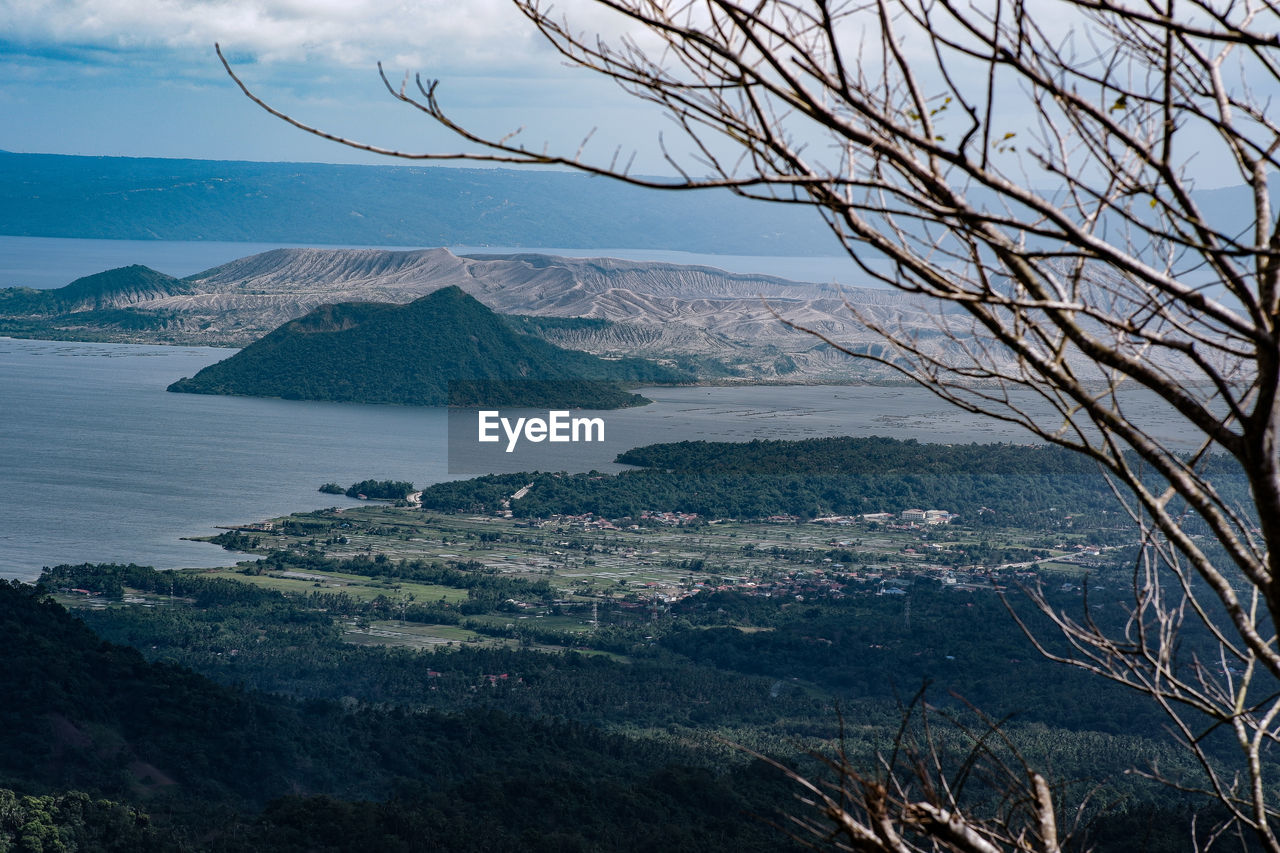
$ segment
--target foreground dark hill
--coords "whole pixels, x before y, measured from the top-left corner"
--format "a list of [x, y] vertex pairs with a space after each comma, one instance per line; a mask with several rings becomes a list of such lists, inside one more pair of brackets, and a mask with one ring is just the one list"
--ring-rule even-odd
[[[82, 845], [19, 843], [5, 831], [13, 804], [0, 813], [0, 850], [216, 850], [220, 851], [411, 850], [775, 850], [787, 844], [778, 832], [741, 814], [769, 814], [768, 802], [783, 802], [789, 787], [774, 774], [765, 774], [770, 787], [762, 797], [750, 767], [718, 778], [674, 763], [678, 753], [568, 723], [519, 718], [484, 709], [455, 714], [343, 706], [321, 701], [301, 702], [218, 685], [178, 665], [149, 663], [134, 649], [105, 642], [34, 587], [0, 581], [0, 623], [9, 641], [0, 662], [0, 806], [5, 806], [8, 792], [57, 795], [65, 808], [41, 818], [67, 824]], [[199, 580], [188, 590], [201, 605], [232, 610], [251, 605], [285, 608], [283, 597], [225, 582]], [[86, 809], [83, 795], [62, 796], [69, 788], [124, 803], [151, 816], [103, 803]], [[310, 628], [324, 635], [327, 618], [317, 614]], [[296, 630], [310, 617], [298, 612], [290, 622]], [[273, 637], [282, 629], [267, 622], [262, 636]], [[735, 791], [755, 785], [754, 801]], [[427, 681], [425, 661], [414, 677]]]
[[515, 405], [545, 407], [616, 408], [645, 402], [642, 397], [623, 391], [618, 382], [656, 383], [687, 381], [687, 375], [638, 358], [612, 361], [554, 346], [539, 338], [516, 331], [509, 322], [457, 288], [449, 286], [401, 307], [382, 303], [350, 303], [321, 307], [280, 327], [235, 355], [171, 385], [169, 391], [351, 402], [420, 405]]

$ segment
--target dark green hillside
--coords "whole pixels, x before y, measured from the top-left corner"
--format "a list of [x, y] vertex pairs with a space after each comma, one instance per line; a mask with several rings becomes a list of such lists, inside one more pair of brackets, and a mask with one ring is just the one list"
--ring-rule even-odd
[[142, 331], [156, 331], [168, 328], [176, 319], [175, 312], [146, 310], [135, 307], [136, 302], [177, 294], [191, 293], [191, 286], [185, 282], [141, 265], [133, 265], [86, 276], [58, 289], [7, 288], [0, 291], [0, 334], [51, 339], [110, 340]]
[[171, 385], [169, 391], [410, 405], [508, 405], [597, 408], [615, 408], [643, 403], [644, 399], [623, 390], [615, 383], [665, 383], [687, 381], [688, 376], [641, 359], [608, 360], [554, 346], [539, 338], [515, 331], [507, 321], [456, 287], [448, 287], [403, 306], [363, 303], [323, 306], [280, 327], [237, 354]]
[[178, 279], [141, 265], [132, 265], [83, 277], [61, 288], [46, 290], [26, 288], [8, 288], [0, 291], [0, 315], [60, 315], [88, 311], [100, 311], [117, 308], [140, 300], [191, 292], [190, 285]]
[[[298, 722], [296, 713], [280, 700], [249, 702], [246, 697], [176, 667], [148, 665], [135, 650], [103, 643], [85, 626], [34, 589], [12, 582], [0, 582], [0, 628], [7, 640], [7, 651], [0, 659], [0, 684], [4, 685], [5, 700], [0, 706], [0, 780], [6, 786], [52, 791], [68, 785], [114, 796], [135, 794], [160, 795], [170, 789], [220, 799], [252, 798], [257, 784], [309, 787], [320, 780], [311, 773], [293, 770], [305, 741], [301, 733], [285, 735]], [[249, 745], [249, 733], [269, 730], [279, 733], [268, 755]]]
[[[521, 718], [479, 707], [455, 714], [314, 701], [306, 703], [220, 685], [174, 664], [149, 663], [134, 649], [105, 642], [35, 587], [0, 581], [0, 623], [8, 642], [0, 664], [0, 850], [382, 850], [787, 850], [778, 831], [741, 815], [773, 815], [771, 803], [786, 803], [786, 781], [746, 765], [718, 777], [680, 762], [691, 753], [625, 738], [568, 722]], [[336, 635], [323, 613], [291, 607], [281, 595], [224, 581], [203, 584], [202, 598], [219, 610], [252, 604], [265, 619], [257, 633], [264, 646], [308, 630], [318, 639]], [[420, 686], [427, 680], [425, 660], [411, 677]], [[41, 846], [28, 840], [38, 831], [46, 839]], [[652, 845], [635, 845], [643, 833]]]

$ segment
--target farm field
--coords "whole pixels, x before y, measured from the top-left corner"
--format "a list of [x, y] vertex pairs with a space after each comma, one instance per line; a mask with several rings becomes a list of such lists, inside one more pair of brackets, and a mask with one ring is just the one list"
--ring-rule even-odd
[[[461, 572], [548, 584], [553, 594], [537, 601], [512, 598], [501, 611], [469, 613], [468, 623], [483, 630], [504, 629], [517, 633], [531, 624], [540, 634], [559, 633], [581, 640], [574, 645], [585, 650], [599, 626], [657, 620], [676, 603], [699, 592], [730, 590], [747, 595], [799, 598], [843, 594], [897, 595], [916, 578], [928, 578], [955, 590], [979, 594], [1012, 583], [1076, 583], [1110, 551], [1076, 532], [1052, 536], [1026, 530], [858, 521], [835, 523], [759, 523], [694, 520], [677, 524], [622, 525], [577, 517], [532, 521], [481, 515], [448, 515], [373, 503], [368, 506], [297, 513], [229, 531], [210, 540], [257, 557], [276, 555], [280, 563], [244, 563], [240, 568], [206, 571], [205, 576], [234, 579], [294, 596], [337, 591], [363, 603], [378, 602], [401, 620], [351, 628], [343, 635], [352, 643], [443, 649], [462, 643], [500, 645], [519, 642], [452, 625], [404, 625], [404, 610], [425, 603], [460, 605], [471, 598], [465, 588], [410, 579], [384, 569], [400, 562], [448, 565]], [[525, 643], [526, 647], [561, 652], [563, 643]], [[974, 562], [976, 556], [1004, 558], [987, 563]], [[370, 575], [351, 568], [368, 563]]]

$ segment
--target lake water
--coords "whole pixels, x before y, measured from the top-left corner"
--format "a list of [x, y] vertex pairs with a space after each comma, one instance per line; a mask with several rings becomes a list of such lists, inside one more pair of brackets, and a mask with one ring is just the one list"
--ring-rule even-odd
[[[226, 349], [53, 342], [0, 339], [0, 524], [0, 576], [32, 578], [42, 566], [71, 561], [133, 561], [165, 567], [227, 565], [232, 556], [210, 545], [180, 541], [179, 537], [213, 533], [214, 525], [244, 523], [279, 514], [352, 501], [315, 492], [323, 482], [349, 483], [367, 478], [411, 480], [420, 486], [448, 478], [448, 417], [444, 409], [357, 405], [166, 393], [166, 385], [232, 353]], [[684, 388], [647, 390], [654, 405], [603, 414], [607, 427], [605, 444], [541, 446], [539, 454], [454, 459], [461, 473], [534, 467], [581, 471], [619, 469], [611, 462], [618, 451], [640, 444], [700, 437], [732, 440], [867, 432], [958, 440], [991, 435], [983, 430], [968, 430], [905, 388]]]
[[1026, 441], [1017, 429], [947, 407], [926, 391], [908, 387], [730, 387], [646, 389], [650, 406], [604, 413], [605, 444], [540, 445], [535, 455], [461, 449], [454, 441], [455, 475], [449, 475], [448, 412], [443, 409], [308, 402], [166, 393], [166, 385], [232, 353], [224, 349], [33, 341], [0, 339], [0, 577], [35, 578], [42, 566], [68, 562], [130, 561], [162, 567], [230, 565], [235, 556], [207, 544], [181, 541], [180, 537], [214, 534], [216, 525], [239, 524], [296, 511], [356, 502], [315, 491], [324, 482], [350, 483], [367, 478], [410, 480], [420, 486], [468, 473], [523, 470], [616, 471], [615, 453], [642, 444], [689, 439], [737, 440], [845, 435], [880, 435], [943, 442]]

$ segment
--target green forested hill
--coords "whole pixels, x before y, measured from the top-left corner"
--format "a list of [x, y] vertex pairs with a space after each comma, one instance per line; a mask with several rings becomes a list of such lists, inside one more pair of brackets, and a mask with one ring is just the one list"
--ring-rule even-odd
[[108, 309], [141, 300], [191, 292], [191, 286], [181, 280], [141, 265], [132, 265], [98, 273], [78, 279], [61, 288], [46, 290], [26, 288], [8, 288], [0, 291], [0, 314], [59, 314]]
[[113, 335], [168, 328], [174, 312], [158, 310], [138, 310], [135, 303], [193, 291], [189, 283], [141, 265], [131, 265], [94, 274], [76, 280], [61, 288], [44, 290], [21, 287], [0, 289], [0, 332], [22, 336], [81, 339], [111, 339]]
[[533, 336], [517, 332], [510, 323], [456, 287], [448, 287], [406, 305], [351, 303], [321, 307], [280, 327], [235, 355], [171, 385], [170, 391], [355, 402], [421, 405], [508, 405], [597, 408], [615, 408], [642, 403], [643, 399], [620, 388], [616, 382], [653, 383], [688, 381], [684, 374], [640, 359], [606, 360], [584, 353], [562, 349]]

